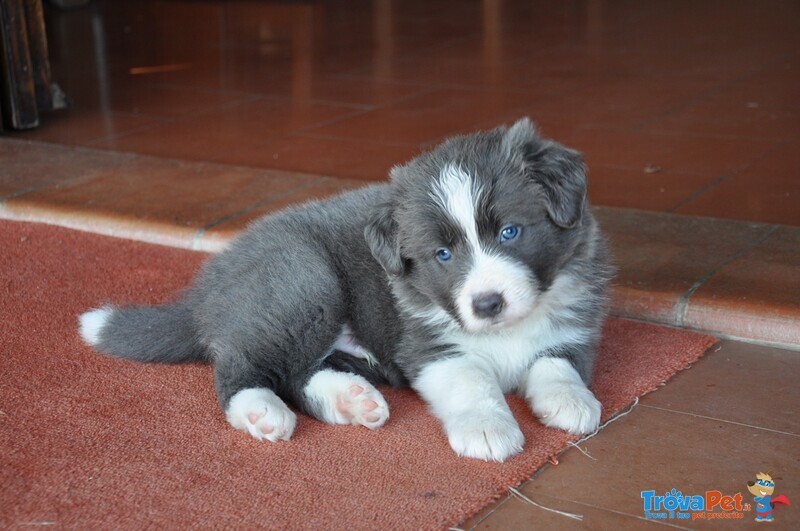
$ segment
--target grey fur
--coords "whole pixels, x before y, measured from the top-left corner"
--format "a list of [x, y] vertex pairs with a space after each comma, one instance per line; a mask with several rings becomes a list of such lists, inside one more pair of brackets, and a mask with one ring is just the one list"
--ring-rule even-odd
[[208, 361], [208, 353], [200, 343], [191, 308], [186, 301], [178, 301], [160, 306], [148, 307], [131, 307], [116, 309], [110, 316], [103, 330], [100, 346], [101, 350], [116, 356], [141, 362], [181, 363], [195, 361]]
[[[374, 260], [362, 234], [373, 205], [386, 195], [389, 185], [375, 185], [322, 202], [313, 202], [263, 218], [252, 225], [230, 248], [209, 260], [179, 302], [164, 306], [116, 309], [100, 332], [96, 349], [110, 355], [142, 361], [211, 361], [214, 366], [216, 391], [223, 410], [234, 393], [249, 387], [268, 387], [298, 407], [309, 410], [302, 391], [309, 377], [324, 367], [354, 369], [372, 381], [402, 385], [406, 383], [390, 357], [401, 332], [396, 326], [396, 308], [381, 268]], [[377, 368], [339, 353], [326, 358], [344, 323], [348, 323], [362, 345], [374, 353], [380, 362]], [[192, 320], [182, 320], [185, 308], [191, 308]], [[189, 337], [198, 348], [187, 349], [183, 344]]]
[[[588, 381], [595, 346], [605, 311], [605, 288], [610, 276], [605, 245], [586, 204], [586, 178], [579, 154], [537, 136], [527, 119], [512, 126], [455, 138], [393, 170], [391, 183], [375, 185], [273, 214], [256, 222], [225, 251], [207, 261], [194, 283], [178, 302], [159, 307], [116, 309], [100, 332], [96, 348], [110, 355], [142, 361], [210, 361], [214, 366], [216, 390], [223, 410], [236, 392], [249, 387], [267, 387], [307, 413], [319, 416], [315, 405], [307, 402], [303, 390], [310, 377], [323, 368], [362, 374], [372, 382], [406, 386], [428, 362], [459, 354], [443, 340], [442, 329], [459, 323], [452, 296], [470, 261], [446, 269], [434, 259], [434, 250], [445, 243], [457, 251], [463, 236], [431, 199], [431, 186], [445, 164], [457, 164], [479, 180], [487, 192], [478, 222], [481, 237], [492, 243], [504, 214], [512, 211], [525, 226], [525, 237], [516, 245], [496, 248], [528, 267], [532, 279], [545, 293], [559, 273], [576, 276], [587, 294], [568, 319], [592, 332], [590, 340], [580, 344], [560, 346], [545, 354], [567, 358]], [[376, 356], [378, 366], [330, 349], [344, 325], [349, 325], [360, 344]], [[423, 317], [442, 308], [453, 319], [450, 323]]]

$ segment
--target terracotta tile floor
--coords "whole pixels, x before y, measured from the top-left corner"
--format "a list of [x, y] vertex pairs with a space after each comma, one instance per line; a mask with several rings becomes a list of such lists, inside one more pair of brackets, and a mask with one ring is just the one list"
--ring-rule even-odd
[[[800, 103], [800, 3], [780, 0], [706, 0], [699, 2], [533, 2], [509, 0], [249, 2], [95, 0], [89, 7], [62, 11], [46, 6], [53, 76], [73, 102], [69, 110], [45, 115], [39, 129], [0, 136], [0, 218], [33, 220], [204, 251], [217, 251], [252, 219], [286, 205], [385, 179], [388, 169], [446, 136], [532, 116], [544, 134], [582, 151], [590, 168], [590, 197], [610, 238], [619, 267], [612, 309], [618, 315], [772, 344], [768, 347], [729, 341], [584, 445], [596, 461], [572, 449], [520, 489], [541, 504], [584, 515], [582, 524], [508, 498], [462, 526], [484, 528], [636, 528], [642, 524], [641, 489], [740, 492], [756, 472], [774, 470], [780, 490], [796, 502], [800, 497], [800, 431], [796, 421], [800, 370]], [[800, 513], [795, 506], [779, 513], [777, 527], [798, 528]], [[688, 527], [711, 526], [706, 522], [687, 522]]]
[[[629, 414], [608, 425], [599, 435], [579, 445], [589, 456], [571, 448], [560, 457], [558, 466], [547, 465], [517, 490], [532, 500], [546, 507], [584, 516], [581, 522], [531, 506], [510, 494], [459, 526], [464, 529], [628, 529], [649, 528], [648, 524], [664, 524], [685, 529], [712, 529], [722, 525], [717, 521], [682, 521], [677, 519], [645, 522], [641, 492], [652, 490], [659, 495], [675, 489], [686, 495], [703, 495], [712, 489], [731, 495], [741, 492], [743, 503], [753, 503], [745, 484], [769, 468], [777, 478], [775, 494], [786, 494], [792, 503], [800, 490], [799, 464], [800, 428], [798, 417], [800, 365], [796, 352], [725, 341], [690, 369], [678, 374], [663, 388], [643, 397]], [[791, 506], [775, 512], [775, 521], [771, 525], [780, 529], [796, 529], [800, 524], [800, 511]], [[744, 520], [729, 524], [731, 528], [747, 528], [754, 524], [752, 512], [745, 512]], [[785, 389], [787, 394], [776, 401], [777, 389]]]

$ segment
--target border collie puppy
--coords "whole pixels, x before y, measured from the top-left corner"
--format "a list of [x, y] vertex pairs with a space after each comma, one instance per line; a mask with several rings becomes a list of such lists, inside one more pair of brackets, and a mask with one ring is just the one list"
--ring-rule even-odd
[[86, 342], [109, 355], [144, 362], [212, 362], [219, 402], [230, 424], [262, 441], [289, 440], [297, 418], [287, 403], [325, 422], [378, 428], [389, 419], [389, 409], [375, 384], [412, 385], [442, 422], [451, 447], [461, 456], [501, 461], [521, 451], [525, 440], [503, 396], [510, 391], [522, 393], [542, 423], [577, 434], [595, 431], [602, 408], [587, 386], [606, 305], [606, 286], [611, 275], [605, 243], [587, 206], [585, 167], [578, 153], [539, 137], [527, 118], [507, 127], [453, 138], [391, 172], [391, 181], [269, 215], [251, 225], [228, 249], [207, 261], [193, 285], [174, 302], [155, 307], [102, 307], [80, 316], [80, 333]]

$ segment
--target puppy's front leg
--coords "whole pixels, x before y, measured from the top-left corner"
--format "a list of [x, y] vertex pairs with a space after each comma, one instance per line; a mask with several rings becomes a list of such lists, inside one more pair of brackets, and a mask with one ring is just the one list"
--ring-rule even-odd
[[601, 414], [601, 405], [587, 386], [569, 359], [545, 356], [536, 360], [530, 368], [526, 382], [525, 395], [533, 411], [544, 425], [559, 428], [575, 434], [585, 434], [594, 432], [598, 427]]
[[433, 362], [422, 369], [412, 385], [428, 403], [432, 411], [442, 422], [452, 448], [458, 455], [486, 460], [502, 461], [520, 452], [524, 443], [524, 437], [508, 406], [498, 383], [491, 373], [474, 362], [462, 356]]

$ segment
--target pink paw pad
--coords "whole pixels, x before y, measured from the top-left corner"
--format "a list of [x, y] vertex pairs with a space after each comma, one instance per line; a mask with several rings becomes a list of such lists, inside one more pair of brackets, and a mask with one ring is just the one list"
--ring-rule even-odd
[[380, 392], [371, 386], [367, 387], [357, 384], [349, 385], [346, 394], [338, 395], [336, 406], [338, 411], [352, 424], [363, 425], [371, 429], [375, 429], [385, 423], [389, 416], [388, 407]]
[[351, 397], [356, 397], [362, 393], [364, 392], [364, 388], [358, 385], [351, 385], [348, 391]]
[[258, 430], [265, 435], [271, 434], [275, 429], [273, 425], [266, 423], [259, 423], [259, 420], [263, 418], [267, 412], [263, 411], [261, 412], [252, 412], [247, 415], [249, 422], [255, 426], [257, 426]]
[[[265, 435], [268, 435], [274, 431], [276, 427], [271, 424], [261, 424], [258, 428], [259, 431]], [[259, 419], [264, 416], [266, 412], [262, 413], [250, 413], [247, 417], [251, 424], [257, 424]]]
[[296, 416], [274, 392], [265, 388], [248, 388], [240, 391], [232, 397], [226, 410], [226, 416], [229, 422], [234, 428], [247, 432], [254, 438], [261, 441], [276, 442], [280, 440], [289, 440], [294, 430], [296, 422]]

